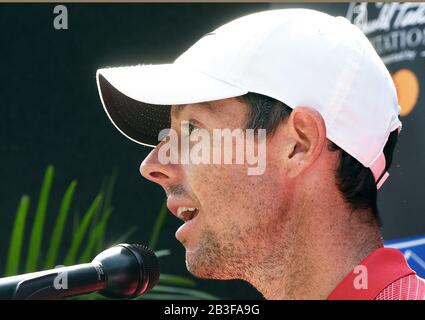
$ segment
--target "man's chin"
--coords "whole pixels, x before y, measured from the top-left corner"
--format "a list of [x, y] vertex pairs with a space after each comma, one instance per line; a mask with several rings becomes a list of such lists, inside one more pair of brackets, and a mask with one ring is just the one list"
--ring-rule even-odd
[[194, 276], [198, 278], [204, 279], [217, 280], [230, 280], [235, 279], [231, 275], [227, 273], [224, 265], [220, 265], [217, 261], [212, 261], [209, 259], [203, 259], [198, 256], [191, 256], [190, 253], [186, 252], [186, 267], [189, 272]]
[[190, 251], [186, 250], [186, 267], [187, 269], [193, 276], [204, 279], [214, 279], [214, 272], [212, 272], [211, 268], [207, 268], [205, 267], [205, 263], [200, 259], [196, 257], [193, 257]]
[[200, 234], [199, 241], [193, 242], [187, 242], [183, 244], [186, 250], [186, 267], [190, 273], [199, 278], [205, 279], [228, 280], [235, 278], [229, 268], [228, 260], [222, 253], [221, 246], [216, 235], [210, 230], [203, 230]]

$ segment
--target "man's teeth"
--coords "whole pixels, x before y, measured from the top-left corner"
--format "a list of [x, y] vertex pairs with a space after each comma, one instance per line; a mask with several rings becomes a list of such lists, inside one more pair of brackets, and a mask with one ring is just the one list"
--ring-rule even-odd
[[179, 207], [177, 211], [178, 216], [179, 215], [182, 214], [182, 213], [187, 211], [192, 212], [196, 210], [196, 208], [183, 207]]
[[191, 207], [179, 207], [177, 210], [177, 216], [185, 221], [189, 220], [193, 218], [196, 210], [197, 210], [197, 208]]

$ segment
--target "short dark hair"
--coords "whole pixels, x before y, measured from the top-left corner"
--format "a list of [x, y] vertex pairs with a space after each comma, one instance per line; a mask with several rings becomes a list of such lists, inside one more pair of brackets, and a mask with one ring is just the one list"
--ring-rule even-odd
[[[366, 168], [357, 160], [328, 139], [328, 149], [331, 151], [339, 152], [339, 163], [336, 169], [336, 179], [338, 187], [346, 203], [350, 205], [352, 210], [363, 209], [371, 209], [372, 213], [379, 225], [381, 225], [377, 204], [377, 191], [375, 179], [370, 169]], [[282, 102], [264, 95], [249, 92], [238, 98], [249, 106], [249, 111], [246, 128], [259, 129], [266, 129], [268, 135], [273, 135], [279, 125], [288, 118], [292, 111], [291, 108]], [[390, 133], [388, 140], [384, 148], [384, 153], [386, 160], [386, 165], [385, 172], [390, 167], [394, 151], [398, 136], [397, 130]]]

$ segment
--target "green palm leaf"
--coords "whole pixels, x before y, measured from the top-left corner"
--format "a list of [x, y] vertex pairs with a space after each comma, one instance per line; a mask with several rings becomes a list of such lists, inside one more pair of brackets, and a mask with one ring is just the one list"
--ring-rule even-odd
[[18, 274], [22, 247], [23, 238], [25, 233], [25, 227], [26, 219], [30, 201], [30, 198], [26, 195], [21, 197], [20, 203], [15, 216], [15, 221], [10, 240], [9, 247], [8, 256], [6, 266], [6, 276], [10, 276]]
[[152, 294], [157, 293], [178, 294], [186, 296], [189, 296], [195, 299], [217, 300], [218, 298], [213, 295], [198, 290], [169, 286], [157, 285], [150, 291]]
[[195, 283], [193, 279], [191, 279], [184, 277], [174, 275], [166, 274], [161, 274], [159, 280], [158, 284], [175, 285], [193, 287], [195, 286]]
[[166, 218], [167, 214], [167, 210], [166, 203], [163, 203], [156, 220], [149, 240], [148, 246], [153, 250], [156, 248], [160, 234]]
[[56, 263], [58, 252], [62, 238], [64, 229], [66, 222], [69, 210], [72, 202], [74, 193], [77, 183], [74, 179], [67, 189], [62, 199], [59, 213], [57, 217], [56, 221], [54, 225], [54, 229], [50, 240], [50, 244], [47, 255], [45, 266], [46, 270], [54, 267]]
[[101, 203], [103, 197], [102, 194], [99, 194], [92, 203], [90, 207], [84, 215], [79, 225], [74, 234], [68, 253], [65, 258], [64, 263], [66, 265], [71, 265], [75, 263], [77, 254], [82, 242], [85, 235], [89, 227], [91, 221], [98, 208]]
[[37, 267], [38, 260], [41, 248], [42, 239], [45, 219], [46, 211], [53, 178], [54, 174], [54, 167], [51, 165], [49, 165], [45, 173], [44, 180], [42, 184], [40, 195], [38, 200], [38, 204], [34, 222], [30, 238], [28, 253], [25, 271], [28, 272], [32, 272], [36, 271]]
[[88, 241], [86, 246], [79, 258], [79, 263], [86, 263], [90, 261], [93, 257], [95, 248], [97, 243], [98, 243], [99, 239], [103, 238], [109, 218], [112, 213], [112, 208], [109, 208], [103, 215], [100, 221], [94, 228], [92, 232], [90, 233]]

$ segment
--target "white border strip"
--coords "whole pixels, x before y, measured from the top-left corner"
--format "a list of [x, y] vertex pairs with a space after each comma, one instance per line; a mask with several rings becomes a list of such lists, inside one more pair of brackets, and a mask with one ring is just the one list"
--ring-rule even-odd
[[385, 245], [385, 247], [393, 248], [398, 249], [402, 249], [410, 247], [413, 247], [425, 244], [425, 238], [421, 238], [421, 239], [407, 241], [393, 244]]

